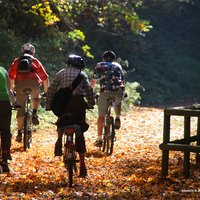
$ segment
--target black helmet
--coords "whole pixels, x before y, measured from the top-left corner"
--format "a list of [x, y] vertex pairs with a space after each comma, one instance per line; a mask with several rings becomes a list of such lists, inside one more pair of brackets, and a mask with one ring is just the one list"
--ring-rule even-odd
[[84, 61], [80, 56], [76, 55], [69, 55], [69, 57], [67, 61], [67, 65], [73, 67], [75, 67], [79, 69], [83, 69], [85, 66]]
[[102, 56], [105, 61], [111, 61], [117, 58], [116, 57], [116, 56], [114, 52], [110, 50], [106, 51], [102, 54], [104, 55]]

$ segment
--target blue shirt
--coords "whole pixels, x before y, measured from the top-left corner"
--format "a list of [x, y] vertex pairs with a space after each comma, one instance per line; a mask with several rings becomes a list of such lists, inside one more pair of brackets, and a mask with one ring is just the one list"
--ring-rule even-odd
[[96, 67], [94, 71], [94, 75], [93, 77], [94, 79], [98, 79], [100, 83], [100, 92], [117, 91], [124, 91], [125, 86], [124, 81], [124, 77], [123, 70], [120, 64], [115, 62], [99, 62]]

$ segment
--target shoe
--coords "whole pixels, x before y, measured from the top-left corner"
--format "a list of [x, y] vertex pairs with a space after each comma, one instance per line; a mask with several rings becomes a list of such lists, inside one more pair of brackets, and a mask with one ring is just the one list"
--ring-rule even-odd
[[87, 170], [85, 165], [80, 167], [80, 172], [79, 177], [83, 177], [83, 178], [87, 176]]
[[60, 142], [61, 141], [57, 141], [55, 145], [54, 154], [56, 156], [62, 156], [62, 141]]
[[32, 121], [33, 125], [39, 125], [38, 115], [35, 113], [33, 113], [32, 116]]
[[103, 140], [102, 142], [102, 140], [98, 140], [98, 139], [94, 142], [94, 146], [101, 147], [102, 147]]
[[121, 127], [121, 123], [120, 118], [116, 118], [115, 121], [115, 129], [119, 129]]
[[8, 166], [8, 162], [6, 161], [2, 161], [1, 165], [2, 167], [2, 172], [4, 172], [9, 173], [10, 171], [9, 167]]
[[16, 137], [16, 141], [18, 142], [22, 142], [22, 133], [18, 133], [18, 135]]
[[2, 159], [5, 160], [3, 159], [8, 160], [12, 160], [11, 154], [7, 152], [5, 153], [2, 152]]

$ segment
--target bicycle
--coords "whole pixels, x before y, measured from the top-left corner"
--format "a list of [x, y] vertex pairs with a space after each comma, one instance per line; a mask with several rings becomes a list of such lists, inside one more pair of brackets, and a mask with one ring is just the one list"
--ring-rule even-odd
[[61, 119], [62, 120], [62, 124], [61, 128], [58, 129], [58, 131], [62, 131], [63, 135], [63, 139], [62, 141], [63, 145], [62, 145], [64, 149], [63, 150], [63, 159], [64, 165], [66, 168], [68, 172], [68, 185], [69, 187], [73, 187], [73, 178], [74, 172], [77, 173], [77, 167], [76, 163], [80, 161], [78, 160], [77, 159], [77, 153], [75, 150], [75, 138], [79, 137], [82, 134], [80, 125], [77, 124], [73, 116], [73, 114], [68, 113], [64, 115], [63, 115]]
[[111, 109], [113, 106], [114, 100], [115, 102], [115, 97], [110, 97], [108, 100], [109, 105], [107, 110], [104, 122], [104, 126], [103, 137], [102, 151], [106, 153], [107, 155], [111, 155], [113, 153], [114, 143], [115, 139], [116, 139], [115, 135], [116, 135], [115, 131], [114, 118], [111, 114]]
[[25, 107], [24, 124], [24, 131], [23, 144], [23, 148], [25, 152], [26, 150], [26, 149], [31, 147], [32, 139], [32, 113], [31, 104], [31, 100], [30, 93], [33, 91], [29, 88], [26, 88], [22, 91], [26, 94]]
[[77, 159], [77, 154], [75, 150], [75, 137], [79, 137], [78, 136], [80, 133], [81, 135], [80, 126], [76, 124], [72, 125], [70, 125], [65, 127], [64, 136], [64, 149], [63, 158], [64, 164], [68, 171], [68, 178], [69, 184], [68, 182], [69, 187], [72, 187], [73, 185], [73, 176], [74, 172], [77, 173], [77, 167], [76, 163], [80, 161], [78, 160]]
[[[106, 100], [108, 100], [108, 108], [104, 119], [103, 130], [103, 139], [102, 146], [100, 146], [100, 148], [104, 153], [105, 151], [106, 155], [111, 155], [113, 153], [114, 143], [115, 139], [116, 139], [115, 135], [116, 135], [115, 131], [114, 118], [111, 114], [111, 112], [115, 99], [115, 97], [110, 97]], [[98, 100], [99, 96], [97, 93], [96, 98], [96, 102], [98, 106]]]

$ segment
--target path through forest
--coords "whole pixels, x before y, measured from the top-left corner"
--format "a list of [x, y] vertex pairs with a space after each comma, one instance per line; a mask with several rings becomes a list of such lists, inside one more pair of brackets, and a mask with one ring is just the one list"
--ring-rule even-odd
[[[178, 152], [174, 153], [170, 153], [170, 164], [169, 177], [165, 180], [160, 179], [161, 159], [161, 152], [158, 145], [162, 142], [163, 118], [163, 109], [135, 107], [134, 109], [122, 117], [122, 128], [117, 131], [117, 139], [115, 143], [114, 152], [112, 156], [106, 157], [100, 152], [98, 148], [94, 147], [93, 143], [96, 138], [96, 120], [90, 120], [90, 129], [85, 133], [87, 148], [87, 154], [86, 161], [88, 169], [88, 177], [84, 179], [76, 176], [74, 180], [75, 184], [74, 188], [67, 188], [67, 180], [66, 171], [62, 163], [62, 158], [54, 157], [53, 151], [56, 138], [55, 126], [42, 121], [36, 132], [34, 134], [32, 148], [23, 153], [22, 145], [14, 142], [15, 134], [13, 135], [12, 149], [13, 160], [10, 162], [11, 174], [0, 174], [0, 199], [74, 199], [120, 199], [136, 200], [173, 199], [195, 199], [200, 196], [200, 187], [199, 183], [200, 177], [199, 169], [194, 162], [191, 166], [191, 178], [185, 179], [182, 172], [183, 168], [182, 163], [182, 154]], [[181, 124], [181, 119], [176, 121], [175, 132], [175, 137], [180, 136]]]

